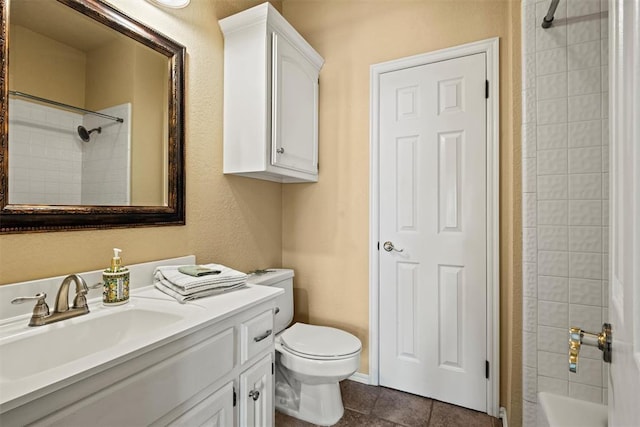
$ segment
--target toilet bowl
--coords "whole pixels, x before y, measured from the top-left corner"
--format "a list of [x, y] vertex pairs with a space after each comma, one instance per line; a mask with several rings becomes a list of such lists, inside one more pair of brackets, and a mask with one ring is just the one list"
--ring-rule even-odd
[[339, 382], [351, 376], [358, 370], [360, 362], [361, 344], [360, 340], [351, 334], [336, 328], [298, 323], [289, 326], [293, 317], [293, 271], [285, 269], [271, 269], [268, 273], [250, 276], [249, 283], [259, 285], [276, 286], [286, 290], [276, 303], [278, 308], [274, 324], [275, 332], [276, 366], [275, 405], [277, 410], [293, 417], [318, 425], [328, 426], [337, 423], [344, 413]]

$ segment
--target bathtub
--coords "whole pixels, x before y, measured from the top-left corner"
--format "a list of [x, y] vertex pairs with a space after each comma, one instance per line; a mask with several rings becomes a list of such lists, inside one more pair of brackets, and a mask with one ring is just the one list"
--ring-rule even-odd
[[538, 425], [542, 427], [607, 427], [608, 423], [607, 406], [541, 391], [538, 395]]

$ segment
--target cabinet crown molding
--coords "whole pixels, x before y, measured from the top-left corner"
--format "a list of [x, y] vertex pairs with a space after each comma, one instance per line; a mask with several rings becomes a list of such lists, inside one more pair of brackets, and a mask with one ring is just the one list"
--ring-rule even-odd
[[295, 44], [297, 49], [315, 66], [319, 69], [324, 65], [324, 59], [270, 3], [266, 2], [218, 21], [224, 36], [226, 37], [235, 32], [254, 26], [271, 26], [273, 30], [281, 34]]

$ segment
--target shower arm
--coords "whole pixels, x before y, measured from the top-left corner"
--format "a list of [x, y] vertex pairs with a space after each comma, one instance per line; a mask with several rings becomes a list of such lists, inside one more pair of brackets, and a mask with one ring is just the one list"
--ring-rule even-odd
[[554, 19], [554, 15], [558, 5], [559, 1], [560, 0], [551, 0], [551, 4], [550, 5], [547, 13], [543, 19], [541, 26], [545, 29], [550, 28]]
[[10, 90], [8, 94], [12, 95], [54, 105], [60, 107], [98, 116], [112, 120], [117, 121], [115, 122], [123, 123], [124, 119], [117, 117], [93, 111], [73, 106], [55, 101], [21, 92], [17, 91]]

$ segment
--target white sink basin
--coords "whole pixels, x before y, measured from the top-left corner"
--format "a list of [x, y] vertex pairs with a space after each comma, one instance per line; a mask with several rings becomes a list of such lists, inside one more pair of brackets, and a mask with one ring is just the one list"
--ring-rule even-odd
[[12, 318], [0, 324], [0, 406], [3, 411], [19, 404], [23, 400], [57, 388], [70, 381], [75, 381], [107, 368], [151, 349], [168, 339], [175, 339], [211, 317], [204, 306], [196, 303], [180, 304], [170, 297], [166, 299], [158, 298], [152, 288], [147, 292], [153, 296], [141, 297], [133, 296], [128, 304], [112, 307], [104, 307], [99, 299], [89, 301], [90, 313], [39, 327], [28, 327], [29, 315]]
[[38, 374], [50, 369], [74, 362], [86, 356], [106, 350], [124, 342], [141, 338], [145, 335], [151, 334], [156, 330], [180, 321], [184, 319], [184, 314], [166, 312], [168, 304], [147, 304], [143, 302], [121, 307], [100, 310], [96, 312], [48, 325], [33, 328], [16, 336], [0, 340], [0, 351], [3, 361], [0, 365], [0, 380], [12, 380]]

